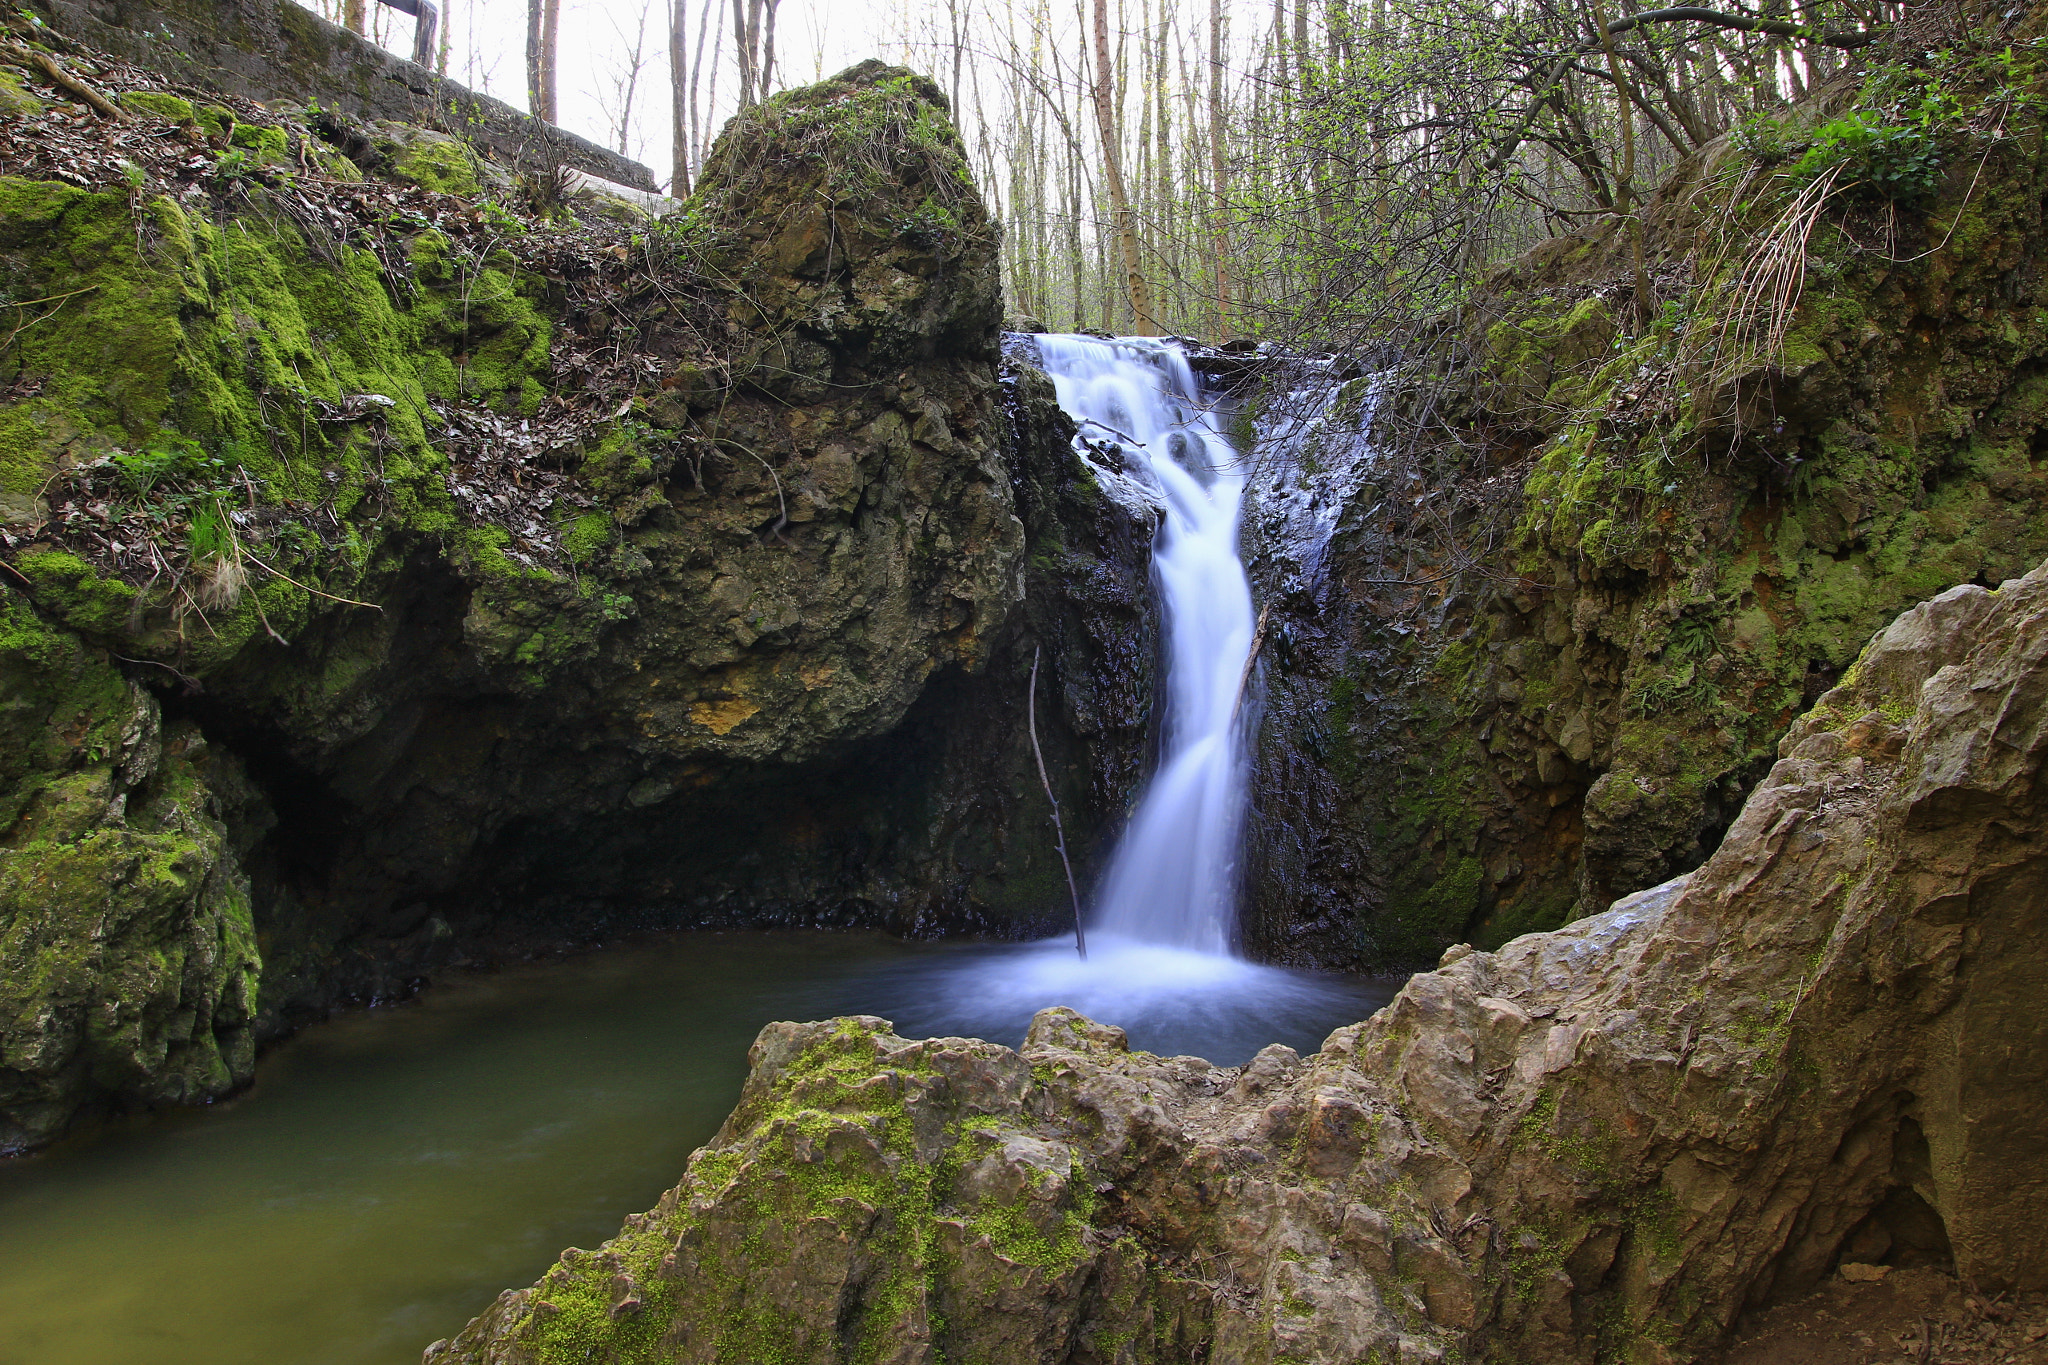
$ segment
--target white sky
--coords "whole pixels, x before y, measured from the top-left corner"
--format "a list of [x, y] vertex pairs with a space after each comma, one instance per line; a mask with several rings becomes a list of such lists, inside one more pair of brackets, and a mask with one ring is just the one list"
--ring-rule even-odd
[[[646, 20], [644, 59], [628, 131], [627, 154], [651, 167], [658, 182], [666, 182], [671, 162], [666, 38], [667, 0], [563, 0], [558, 81], [560, 125], [593, 141], [616, 148], [618, 95], [643, 12]], [[818, 80], [871, 55], [904, 60], [903, 42], [882, 38], [944, 20], [944, 0], [782, 0], [778, 18], [777, 88]], [[445, 22], [450, 23], [449, 76], [520, 108], [526, 107], [524, 55], [526, 0], [443, 0]], [[712, 21], [727, 31], [718, 86], [718, 121], [730, 115], [737, 92], [730, 37], [731, 0], [711, 0]], [[412, 20], [396, 11], [382, 11], [386, 46], [409, 57]], [[705, 0], [688, 0], [692, 48]]]

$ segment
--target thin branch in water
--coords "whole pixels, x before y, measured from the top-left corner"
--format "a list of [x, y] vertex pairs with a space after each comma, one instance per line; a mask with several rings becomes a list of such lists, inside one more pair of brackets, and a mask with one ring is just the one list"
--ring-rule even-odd
[[1077, 953], [1082, 960], [1086, 960], [1087, 954], [1080, 902], [1064, 837], [1064, 830], [1059, 808], [1043, 760], [1035, 725], [1035, 699], [1041, 649], [1035, 646], [1027, 705], [1027, 722], [1038, 773], [1050, 804], [1056, 837], [1056, 846], [1062, 862], [1073, 905]]

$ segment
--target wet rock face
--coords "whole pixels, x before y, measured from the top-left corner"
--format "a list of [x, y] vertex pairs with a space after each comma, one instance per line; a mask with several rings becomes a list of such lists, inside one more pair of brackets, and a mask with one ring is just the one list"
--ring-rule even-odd
[[[1647, 214], [1645, 245], [1664, 305], [1690, 320], [1678, 332], [1630, 323], [1631, 251], [1626, 235], [1602, 231], [1549, 243], [1497, 271], [1473, 302], [1458, 340], [1385, 377], [1370, 430], [1380, 458], [1350, 489], [1336, 531], [1331, 595], [1298, 601], [1282, 565], [1258, 580], [1289, 650], [1267, 654], [1270, 706], [1258, 781], [1277, 878], [1261, 887], [1247, 933], [1260, 952], [1293, 960], [1415, 966], [1462, 938], [1488, 946], [1604, 908], [1620, 895], [1701, 865], [1771, 764], [1784, 730], [1838, 680], [1865, 640], [1898, 612], [1961, 581], [1989, 585], [2025, 572], [2048, 552], [2039, 322], [2048, 303], [2030, 264], [2048, 247], [2042, 142], [1999, 141], [1979, 179], [1960, 169], [1907, 228], [1916, 245], [1879, 264], [1860, 248], [1858, 217], [1824, 214], [1808, 247], [1812, 269], [1778, 346], [1747, 346], [1734, 285], [1776, 208], [1752, 221], [1728, 201], [1729, 187], [1766, 172], [1731, 137], [1677, 166]], [[1854, 101], [1854, 80], [1822, 91], [1796, 120], [1830, 118]], [[1307, 452], [1326, 471], [1347, 457], [1339, 439]], [[1964, 85], [1960, 99], [2006, 98], [2010, 87]], [[1695, 383], [1702, 351], [1719, 356], [1715, 381]], [[1981, 235], [1966, 249], [1956, 222]]]
[[677, 1359], [1298, 1360], [1697, 1361], [1711, 1357], [1743, 1309], [1804, 1290], [1844, 1261], [1943, 1265], [1987, 1288], [2044, 1286], [2042, 1018], [2048, 819], [2040, 778], [2048, 737], [2048, 567], [1997, 590], [1962, 587], [1898, 619], [1784, 739], [1779, 759], [1705, 865], [1560, 931], [1525, 936], [1490, 954], [1459, 945], [1371, 1020], [1338, 1030], [1308, 1058], [1275, 1046], [1241, 1069], [1129, 1052], [1120, 1031], [1060, 1009], [1040, 1014], [1021, 1053], [967, 1040], [904, 1041], [874, 1018], [767, 1028], [741, 1103], [677, 1188], [597, 1252], [572, 1251], [536, 1286], [504, 1295], [454, 1339], [429, 1347], [428, 1362]]
[[[82, 312], [13, 354], [27, 376], [0, 418], [20, 433], [0, 482], [33, 491], [89, 458], [109, 472], [164, 430], [194, 432], [256, 468], [229, 500], [262, 570], [199, 617], [176, 614], [102, 542], [63, 539], [28, 492], [0, 501], [20, 571], [0, 589], [23, 626], [0, 640], [0, 682], [25, 735], [0, 768], [18, 790], [0, 858], [0, 1144], [47, 1140], [81, 1102], [201, 1099], [246, 1080], [251, 1042], [340, 1002], [400, 995], [448, 961], [656, 926], [858, 924], [1018, 935], [1070, 922], [1024, 722], [1032, 659], [1042, 656], [1038, 725], [1085, 878], [1100, 830], [1130, 797], [1150, 709], [1149, 528], [1094, 493], [1042, 375], [998, 369], [996, 239], [935, 86], [872, 62], [749, 111], [727, 130], [696, 197], [673, 220], [612, 229], [501, 224], [457, 196], [415, 186], [384, 192], [476, 229], [373, 239], [378, 253], [238, 229], [238, 269], [208, 272], [215, 228], [161, 197], [157, 255], [136, 255], [127, 201], [24, 175], [0, 180], [14, 204], [0, 266], [24, 297], [62, 292], [73, 260], [99, 261], [117, 285], [83, 292], [147, 339], [116, 403], [94, 385], [110, 319]], [[324, 155], [314, 126], [271, 127], [238, 102], [248, 141]], [[305, 421], [277, 425], [281, 375], [319, 381]], [[145, 762], [122, 756], [134, 716], [179, 739]], [[86, 890], [86, 853], [105, 861], [112, 891]], [[265, 318], [252, 361], [241, 317]], [[123, 506], [134, 490], [110, 481], [95, 495]]]

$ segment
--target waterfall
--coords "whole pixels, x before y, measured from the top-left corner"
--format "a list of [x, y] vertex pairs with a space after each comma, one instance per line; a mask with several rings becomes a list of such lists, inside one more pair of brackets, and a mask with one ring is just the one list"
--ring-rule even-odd
[[1122, 835], [1102, 884], [1092, 927], [1099, 934], [1216, 955], [1230, 951], [1249, 770], [1240, 693], [1254, 630], [1250, 587], [1237, 546], [1245, 479], [1237, 454], [1199, 397], [1199, 387], [1180, 349], [1155, 339], [1040, 336], [1038, 348], [1062, 408], [1079, 423], [1083, 454], [1099, 466], [1105, 450], [1114, 452], [1124, 468], [1102, 472], [1134, 481], [1163, 516], [1153, 558], [1167, 652], [1160, 763]]

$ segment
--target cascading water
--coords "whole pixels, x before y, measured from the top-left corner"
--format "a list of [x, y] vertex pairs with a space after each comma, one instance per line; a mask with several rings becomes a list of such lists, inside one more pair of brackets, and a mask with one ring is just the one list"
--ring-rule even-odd
[[1062, 408], [1080, 424], [1082, 439], [1120, 451], [1129, 472], [1146, 485], [1165, 515], [1153, 557], [1167, 648], [1161, 762], [1120, 840], [1102, 888], [1094, 926], [1099, 934], [1213, 954], [1228, 952], [1234, 929], [1238, 855], [1248, 778], [1241, 719], [1245, 662], [1255, 633], [1251, 592], [1237, 544], [1245, 480], [1235, 452], [1204, 404], [1184, 354], [1175, 346], [1152, 339], [1101, 340], [1078, 336], [1040, 336], [1039, 351]]
[[1247, 473], [1205, 404], [1184, 353], [1160, 339], [1040, 336], [1038, 349], [1061, 406], [1081, 424], [1082, 450], [1106, 493], [1127, 506], [1164, 517], [1153, 555], [1167, 652], [1161, 760], [1114, 852], [1090, 918], [1087, 959], [1078, 959], [1071, 936], [1027, 945], [989, 945], [934, 958], [929, 967], [866, 981], [858, 995], [908, 1036], [957, 1033], [1007, 1040], [1019, 1039], [1035, 1010], [1060, 1004], [1128, 1030], [1133, 1046], [1201, 1053], [1235, 1062], [1277, 1038], [1312, 1036], [1362, 1016], [1391, 995], [1391, 984], [1281, 969], [1245, 961], [1232, 953], [1241, 839], [1248, 799], [1250, 706], [1240, 696], [1255, 628], [1249, 583], [1237, 547]]

